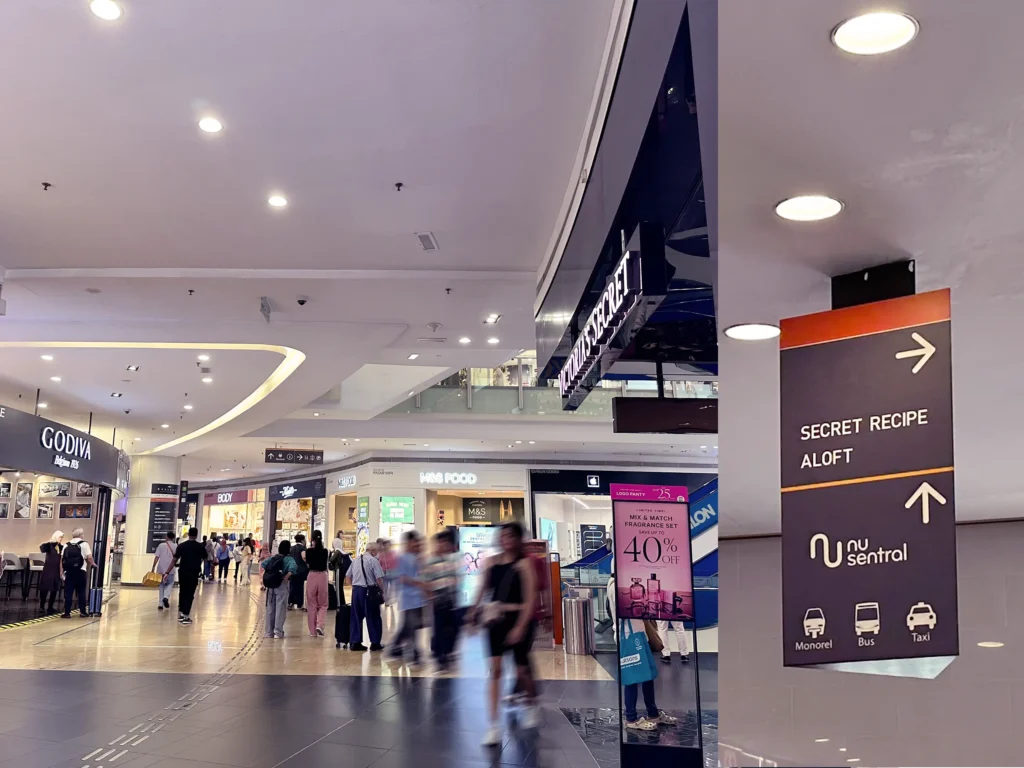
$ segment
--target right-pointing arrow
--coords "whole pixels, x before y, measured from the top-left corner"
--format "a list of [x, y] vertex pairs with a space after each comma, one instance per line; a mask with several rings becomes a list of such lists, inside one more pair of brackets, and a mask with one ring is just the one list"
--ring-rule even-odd
[[921, 484], [910, 498], [905, 504], [905, 508], [910, 509], [920, 498], [921, 504], [921, 509], [922, 523], [927, 524], [930, 522], [929, 505], [931, 498], [944, 506], [947, 499], [926, 481]]
[[918, 349], [907, 350], [896, 353], [896, 359], [905, 359], [915, 357], [920, 358], [912, 369], [912, 374], [918, 373], [934, 354], [937, 349], [917, 332], [911, 334], [913, 340], [920, 345]]

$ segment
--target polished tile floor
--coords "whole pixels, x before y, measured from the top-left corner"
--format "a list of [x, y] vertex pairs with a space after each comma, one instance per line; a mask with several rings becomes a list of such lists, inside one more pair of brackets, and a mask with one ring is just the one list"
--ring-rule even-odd
[[428, 667], [416, 669], [370, 654], [335, 649], [333, 641], [307, 637], [304, 612], [290, 612], [283, 642], [262, 639], [262, 593], [217, 583], [204, 585], [193, 612], [196, 623], [186, 628], [175, 622], [176, 610], [157, 611], [154, 591], [121, 588], [100, 619], [55, 619], [0, 632], [0, 768], [144, 768], [148, 766], [192, 768], [261, 768], [333, 766], [337, 768], [466, 768], [507, 765], [550, 768], [600, 768], [570, 716], [573, 712], [616, 705], [618, 694], [614, 680], [595, 658], [567, 656], [559, 650], [538, 648], [535, 659], [541, 684], [543, 726], [537, 731], [519, 730], [515, 711], [506, 713], [506, 733], [500, 748], [484, 749], [478, 744], [486, 725], [484, 659], [480, 637], [465, 639], [457, 673], [440, 677]]

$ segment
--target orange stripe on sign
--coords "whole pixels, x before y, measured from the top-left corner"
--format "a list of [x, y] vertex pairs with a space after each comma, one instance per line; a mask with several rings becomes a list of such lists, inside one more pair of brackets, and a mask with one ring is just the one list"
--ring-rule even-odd
[[849, 338], [950, 320], [950, 289], [943, 289], [937, 291], [846, 308], [785, 319], [780, 322], [781, 333], [780, 348], [786, 349], [836, 341]]
[[783, 487], [780, 492], [784, 493], [841, 486], [896, 479], [945, 473], [954, 471], [954, 466], [944, 467], [865, 477], [861, 477], [796, 486]]

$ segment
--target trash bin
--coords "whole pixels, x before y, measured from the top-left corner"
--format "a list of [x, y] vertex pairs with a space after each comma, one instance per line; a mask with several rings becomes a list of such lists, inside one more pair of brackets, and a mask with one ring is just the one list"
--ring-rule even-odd
[[562, 602], [562, 607], [564, 627], [564, 646], [566, 654], [581, 655], [593, 655], [595, 646], [593, 612], [591, 600], [585, 597], [565, 597]]

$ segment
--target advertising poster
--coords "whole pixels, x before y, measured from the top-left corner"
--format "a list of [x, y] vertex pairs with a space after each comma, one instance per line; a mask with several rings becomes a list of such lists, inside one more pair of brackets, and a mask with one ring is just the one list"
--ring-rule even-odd
[[479, 573], [485, 564], [488, 557], [496, 553], [498, 548], [497, 536], [499, 528], [495, 527], [472, 526], [458, 528], [459, 538], [459, 550], [462, 560], [459, 606], [467, 606], [472, 604], [477, 592]]
[[357, 522], [361, 524], [368, 524], [369, 520], [369, 497], [358, 497], [357, 502]]
[[694, 619], [687, 488], [678, 486], [655, 486], [624, 484], [611, 484], [613, 507], [617, 613], [619, 618], [663, 620]]
[[381, 523], [386, 525], [391, 524], [414, 524], [414, 501], [413, 497], [395, 497], [383, 496], [381, 499]]

